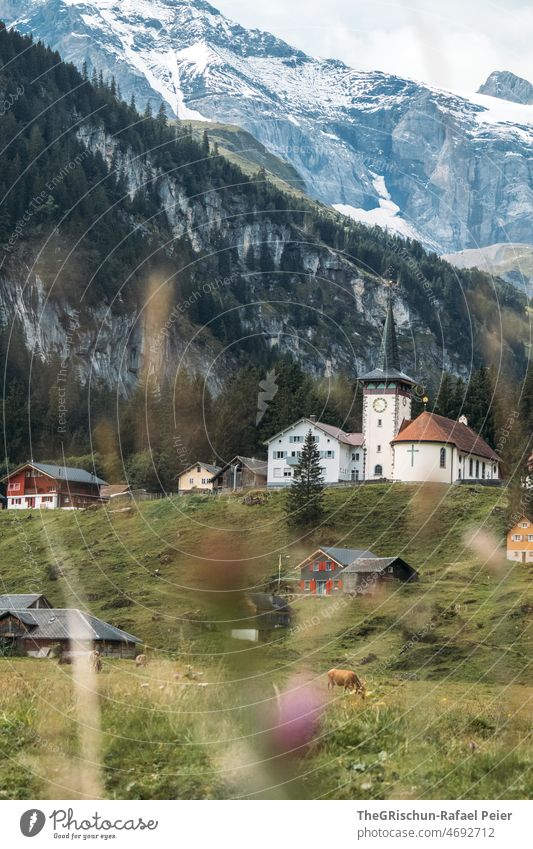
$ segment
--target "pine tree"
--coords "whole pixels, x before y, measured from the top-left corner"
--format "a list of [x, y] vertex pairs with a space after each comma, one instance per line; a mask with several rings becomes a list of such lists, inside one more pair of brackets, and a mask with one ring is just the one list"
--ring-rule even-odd
[[292, 483], [289, 489], [285, 503], [285, 510], [289, 524], [295, 526], [308, 525], [318, 523], [324, 514], [324, 506], [323, 502], [324, 488], [319, 452], [310, 428], [306, 436], [298, 463], [294, 469]]

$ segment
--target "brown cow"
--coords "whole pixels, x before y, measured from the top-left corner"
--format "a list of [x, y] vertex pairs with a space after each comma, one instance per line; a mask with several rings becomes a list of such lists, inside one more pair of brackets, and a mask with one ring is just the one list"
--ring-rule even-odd
[[147, 658], [146, 654], [138, 654], [135, 659], [136, 668], [145, 667], [147, 663]]
[[328, 673], [328, 689], [334, 689], [336, 685], [343, 687], [345, 692], [349, 690], [353, 692], [361, 694], [363, 700], [366, 695], [366, 689], [364, 683], [354, 671], [338, 669], [332, 668]]

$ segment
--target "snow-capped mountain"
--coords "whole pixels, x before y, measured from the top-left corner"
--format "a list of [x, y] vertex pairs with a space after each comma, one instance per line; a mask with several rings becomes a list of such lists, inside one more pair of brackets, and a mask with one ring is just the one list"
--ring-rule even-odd
[[246, 29], [228, 20], [204, 0], [0, 0], [0, 15], [7, 23], [52, 45], [66, 59], [115, 76], [125, 99], [134, 94], [139, 107], [150, 99], [155, 110], [162, 101], [180, 118], [214, 120], [240, 125], [299, 171], [311, 195], [359, 220], [413, 236], [439, 251], [455, 251], [504, 242], [530, 243], [533, 202], [533, 105], [513, 103], [478, 93], [470, 95], [446, 91], [384, 73], [353, 70], [340, 61], [312, 58], [268, 33]]

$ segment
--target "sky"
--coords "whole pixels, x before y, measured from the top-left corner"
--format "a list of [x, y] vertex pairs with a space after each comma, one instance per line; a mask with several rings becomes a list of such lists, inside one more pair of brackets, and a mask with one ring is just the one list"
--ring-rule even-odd
[[388, 3], [380, 0], [209, 0], [222, 13], [247, 27], [266, 30], [313, 56], [341, 59], [352, 68], [380, 70], [414, 78], [441, 87], [475, 92], [492, 70], [508, 70], [533, 82], [533, 3], [529, 0], [506, 0], [505, 4], [488, 0], [403, 0]]

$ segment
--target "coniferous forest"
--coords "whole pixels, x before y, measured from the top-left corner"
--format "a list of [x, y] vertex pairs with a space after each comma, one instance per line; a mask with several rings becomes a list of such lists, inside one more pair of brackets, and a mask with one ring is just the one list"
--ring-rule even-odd
[[[458, 271], [418, 245], [348, 221], [316, 203], [276, 187], [262, 170], [250, 178], [220, 154], [206, 133], [198, 139], [187, 122], [170, 125], [163, 108], [153, 115], [149, 104], [141, 114], [134, 101], [125, 104], [113, 79], [77, 70], [41, 44], [2, 27], [0, 36], [2, 114], [0, 118], [0, 204], [1, 287], [9, 287], [14, 279], [24, 280], [30, 266], [42, 286], [43, 298], [77, 306], [82, 320], [104, 303], [114, 315], [142, 309], [149, 274], [165, 273], [171, 303], [186, 304], [182, 321], [208, 345], [231, 350], [231, 366], [210, 386], [196, 370], [179, 371], [175, 379], [162, 378], [154, 394], [148, 376], [140, 372], [135, 390], [121, 393], [101, 379], [89, 382], [74, 369], [68, 371], [69, 426], [67, 435], [57, 430], [59, 356], [27, 347], [19, 312], [1, 316], [0, 354], [4, 369], [4, 463], [12, 465], [33, 456], [48, 459], [73, 458], [82, 466], [95, 451], [100, 473], [112, 480], [128, 477], [136, 484], [171, 489], [178, 469], [202, 456], [207, 460], [263, 454], [265, 437], [301, 415], [315, 414], [348, 430], [361, 426], [355, 363], [346, 362], [331, 379], [321, 377], [259, 333], [250, 333], [249, 305], [265, 295], [291, 299], [287, 321], [303, 334], [312, 320], [301, 304], [312, 303], [316, 315], [327, 314], [348, 337], [354, 332], [354, 317], [349, 296], [331, 297], [320, 281], [301, 277], [306, 246], [331, 250], [367, 275], [395, 277], [404, 301], [463, 364], [459, 377], [438, 365], [423, 378], [431, 409], [451, 417], [465, 412], [472, 426], [495, 444], [510, 409], [520, 409], [526, 418], [512, 437], [523, 447], [531, 417], [531, 373], [526, 381], [525, 298], [513, 288], [478, 271]], [[179, 231], [162, 198], [169, 174], [186, 202], [213, 194], [228, 209], [254, 226], [267, 217], [284, 230], [284, 240], [276, 260], [268, 244], [251, 244], [244, 255], [239, 254], [230, 227], [209, 230], [208, 238], [194, 238], [185, 226]], [[275, 374], [276, 390], [260, 423], [256, 425], [258, 385], [268, 371]], [[479, 340], [499, 328], [503, 334], [502, 367], [496, 371]], [[226, 279], [224, 310], [216, 293], [194, 298], [203, 280]], [[132, 171], [132, 162], [142, 166], [142, 182]], [[176, 452], [176, 432], [183, 448]], [[467, 352], [464, 339], [473, 339]]]

